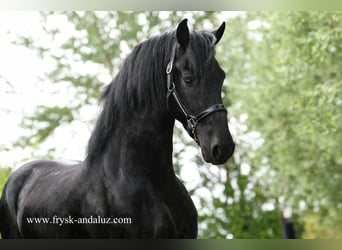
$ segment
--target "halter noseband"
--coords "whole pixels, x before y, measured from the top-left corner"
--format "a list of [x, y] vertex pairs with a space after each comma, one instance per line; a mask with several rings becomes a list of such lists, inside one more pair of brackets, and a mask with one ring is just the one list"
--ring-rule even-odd
[[170, 96], [172, 95], [178, 106], [181, 111], [185, 117], [187, 122], [187, 131], [192, 137], [193, 135], [194, 140], [199, 144], [199, 141], [196, 134], [196, 128], [199, 122], [206, 117], [212, 114], [213, 113], [221, 111], [227, 112], [227, 111], [223, 104], [215, 104], [209, 107], [196, 115], [193, 115], [190, 113], [188, 111], [182, 103], [177, 93], [173, 79], [174, 60], [175, 60], [176, 53], [177, 47], [177, 43], [176, 43], [173, 48], [171, 56], [171, 59], [167, 66], [166, 70], [167, 78], [167, 104], [168, 106]]

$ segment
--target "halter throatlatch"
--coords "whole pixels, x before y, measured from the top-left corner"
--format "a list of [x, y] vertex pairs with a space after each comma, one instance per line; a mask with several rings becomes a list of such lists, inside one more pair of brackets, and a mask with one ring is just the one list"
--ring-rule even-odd
[[173, 48], [170, 61], [167, 66], [166, 70], [167, 78], [167, 106], [169, 102], [170, 96], [172, 96], [176, 102], [178, 107], [181, 111], [185, 117], [187, 122], [187, 131], [199, 145], [199, 141], [196, 134], [196, 128], [199, 122], [206, 117], [216, 112], [222, 111], [227, 112], [227, 111], [223, 104], [215, 104], [209, 107], [196, 115], [192, 115], [184, 106], [181, 101], [177, 93], [173, 79], [174, 62], [177, 48], [177, 44], [175, 44]]

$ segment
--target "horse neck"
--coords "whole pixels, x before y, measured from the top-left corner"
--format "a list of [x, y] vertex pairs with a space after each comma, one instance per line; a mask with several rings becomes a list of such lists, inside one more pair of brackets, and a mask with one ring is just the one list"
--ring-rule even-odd
[[154, 114], [151, 112], [147, 112], [138, 115], [130, 114], [130, 119], [123, 119], [114, 130], [105, 149], [98, 158], [101, 163], [92, 165], [101, 166], [104, 174], [113, 178], [118, 178], [123, 175], [128, 176], [146, 176], [152, 180], [161, 182], [165, 180], [169, 177], [174, 174], [172, 162], [172, 140], [174, 120], [170, 118], [169, 114], [165, 113], [164, 115]]

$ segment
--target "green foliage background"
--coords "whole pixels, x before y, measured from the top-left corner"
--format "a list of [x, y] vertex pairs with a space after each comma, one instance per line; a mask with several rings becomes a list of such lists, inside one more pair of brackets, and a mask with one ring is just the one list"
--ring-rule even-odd
[[[223, 166], [212, 166], [203, 162], [196, 147], [179, 129], [175, 127], [175, 151], [174, 156], [175, 168], [180, 175], [184, 166], [181, 160], [186, 148], [192, 148], [196, 152], [191, 160], [198, 165], [199, 181], [195, 184], [185, 183], [191, 195], [197, 202], [201, 238], [281, 238], [280, 220], [284, 210], [291, 208], [297, 231], [297, 236], [305, 238], [342, 238], [342, 185], [342, 56], [342, 12], [248, 12], [228, 19], [226, 13], [212, 12], [93, 12], [42, 12], [41, 16], [42, 26], [51, 42], [63, 33], [63, 28], [48, 26], [49, 19], [56, 15], [64, 16], [74, 31], [66, 40], [52, 48], [33, 34], [26, 36], [17, 36], [14, 43], [34, 50], [44, 60], [51, 59], [57, 67], [46, 73], [44, 79], [51, 85], [59, 85], [61, 91], [71, 91], [73, 97], [66, 106], [40, 106], [29, 116], [25, 118], [22, 126], [27, 129], [29, 135], [23, 136], [13, 143], [13, 147], [29, 147], [36, 149], [53, 135], [55, 129], [80, 118], [81, 107], [96, 105], [102, 88], [109, 82], [103, 82], [92, 72], [75, 72], [72, 67], [73, 63], [91, 63], [102, 74], [114, 77], [126, 55], [123, 48], [132, 49], [136, 44], [152, 35], [175, 28], [178, 22], [185, 17], [189, 18], [189, 26], [193, 29], [213, 29], [223, 21], [228, 22], [224, 37], [217, 47], [217, 58], [227, 75], [223, 90], [224, 104], [228, 107], [231, 126], [237, 146], [234, 158]], [[8, 170], [0, 170], [0, 187], [8, 176]], [[54, 158], [54, 149], [50, 148], [47, 155], [33, 155], [37, 157]]]

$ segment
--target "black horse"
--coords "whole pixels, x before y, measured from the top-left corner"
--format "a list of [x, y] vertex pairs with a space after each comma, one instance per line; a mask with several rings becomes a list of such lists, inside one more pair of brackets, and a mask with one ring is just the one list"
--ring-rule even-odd
[[176, 30], [153, 37], [137, 45], [133, 50], [112, 82], [105, 90], [102, 97], [103, 107], [89, 141], [86, 159], [82, 162], [71, 162], [40, 160], [27, 163], [13, 173], [5, 186], [0, 203], [0, 228], [3, 238], [197, 238], [197, 211], [186, 189], [176, 176], [173, 169], [172, 156], [173, 146], [172, 139], [175, 119], [181, 122], [200, 147], [205, 161], [215, 164], [223, 164], [233, 154], [234, 146], [228, 127], [226, 110], [222, 104], [221, 89], [225, 75], [215, 58], [215, 46], [222, 37], [225, 27], [224, 23], [213, 32], [196, 31], [189, 33], [186, 18], [178, 26]]

